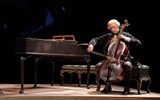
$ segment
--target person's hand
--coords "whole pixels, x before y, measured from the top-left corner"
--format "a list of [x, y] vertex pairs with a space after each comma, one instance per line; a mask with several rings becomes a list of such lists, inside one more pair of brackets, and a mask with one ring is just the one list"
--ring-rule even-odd
[[121, 39], [125, 39], [125, 36], [122, 34], [118, 34], [118, 38]]
[[88, 52], [92, 52], [94, 48], [93, 45], [90, 44], [87, 49]]
[[130, 38], [123, 35], [124, 34], [119, 34], [118, 37], [120, 39], [122, 39], [128, 42], [130, 42]]

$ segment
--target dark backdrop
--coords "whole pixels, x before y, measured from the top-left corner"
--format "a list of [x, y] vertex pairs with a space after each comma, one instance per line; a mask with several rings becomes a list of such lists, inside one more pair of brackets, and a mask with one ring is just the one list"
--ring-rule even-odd
[[[127, 19], [131, 25], [125, 30], [128, 31], [136, 37], [140, 39], [143, 45], [140, 51], [134, 51], [134, 54], [138, 54], [140, 58], [140, 62], [150, 66], [150, 74], [152, 79], [152, 83], [150, 87], [151, 91], [160, 92], [159, 88], [160, 80], [159, 76], [160, 64], [157, 58], [159, 57], [159, 47], [158, 43], [159, 37], [158, 38], [159, 30], [159, 22], [158, 7], [156, 6], [156, 2], [146, 2], [141, 3], [137, 1], [132, 2], [132, 1], [127, 2], [125, 1], [113, 1], [115, 2], [107, 1], [103, 2], [98, 0], [93, 1], [71, 0], [53, 0], [55, 1], [47, 0], [0, 0], [0, 22], [1, 58], [0, 81], [2, 83], [20, 83], [20, 76], [19, 65], [18, 60], [15, 54], [15, 39], [21, 37], [51, 38], [53, 35], [64, 34], [71, 34], [75, 35], [76, 39], [79, 43], [89, 42], [90, 39], [96, 36], [98, 36], [107, 32], [106, 27], [106, 22], [112, 18], [117, 18], [122, 24], [124, 19]], [[41, 78], [38, 80], [42, 80], [39, 82], [50, 82], [50, 78], [48, 74], [49, 70], [49, 64], [43, 61], [42, 68], [43, 72], [39, 71]], [[25, 65], [30, 65], [30, 67], [25, 68], [25, 82], [33, 83], [33, 71], [32, 66], [30, 62]], [[57, 84], [59, 81], [57, 78]]]

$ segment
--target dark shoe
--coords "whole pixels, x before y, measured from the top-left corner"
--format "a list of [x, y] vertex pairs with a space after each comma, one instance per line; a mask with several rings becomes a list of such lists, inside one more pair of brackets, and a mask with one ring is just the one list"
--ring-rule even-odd
[[121, 93], [124, 95], [128, 95], [130, 93], [130, 89], [128, 88], [124, 88], [124, 91]]
[[112, 91], [112, 89], [110, 85], [109, 85], [107, 89], [106, 85], [103, 90], [100, 92], [107, 94], [107, 93]]

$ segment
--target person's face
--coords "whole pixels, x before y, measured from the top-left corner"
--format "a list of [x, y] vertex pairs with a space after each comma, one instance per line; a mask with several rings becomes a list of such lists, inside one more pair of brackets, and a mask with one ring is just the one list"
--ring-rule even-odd
[[113, 33], [117, 33], [119, 30], [119, 28], [117, 24], [113, 23], [112, 23], [108, 25], [108, 29]]

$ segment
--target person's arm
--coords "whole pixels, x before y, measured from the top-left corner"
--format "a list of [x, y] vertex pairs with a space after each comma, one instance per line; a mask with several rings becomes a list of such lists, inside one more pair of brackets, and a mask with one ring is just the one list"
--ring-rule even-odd
[[97, 44], [98, 38], [99, 37], [91, 39], [91, 42], [90, 40], [89, 45], [87, 49], [88, 52], [92, 52], [94, 48], [94, 46]]
[[106, 35], [104, 35], [91, 39], [91, 42], [90, 40], [89, 45], [87, 49], [88, 52], [92, 52], [94, 48], [95, 45], [104, 43], [107, 39], [108, 35], [107, 33]]
[[130, 42], [131, 41], [131, 37], [126, 36], [122, 34], [119, 34], [118, 36], [119, 38], [125, 40], [123, 41]]
[[136, 38], [132, 35], [126, 32], [123, 34], [125, 37], [128, 37], [123, 40], [127, 39], [126, 40], [126, 41], [132, 44], [135, 44], [136, 46], [140, 46], [141, 44], [140, 40], [137, 38]]

